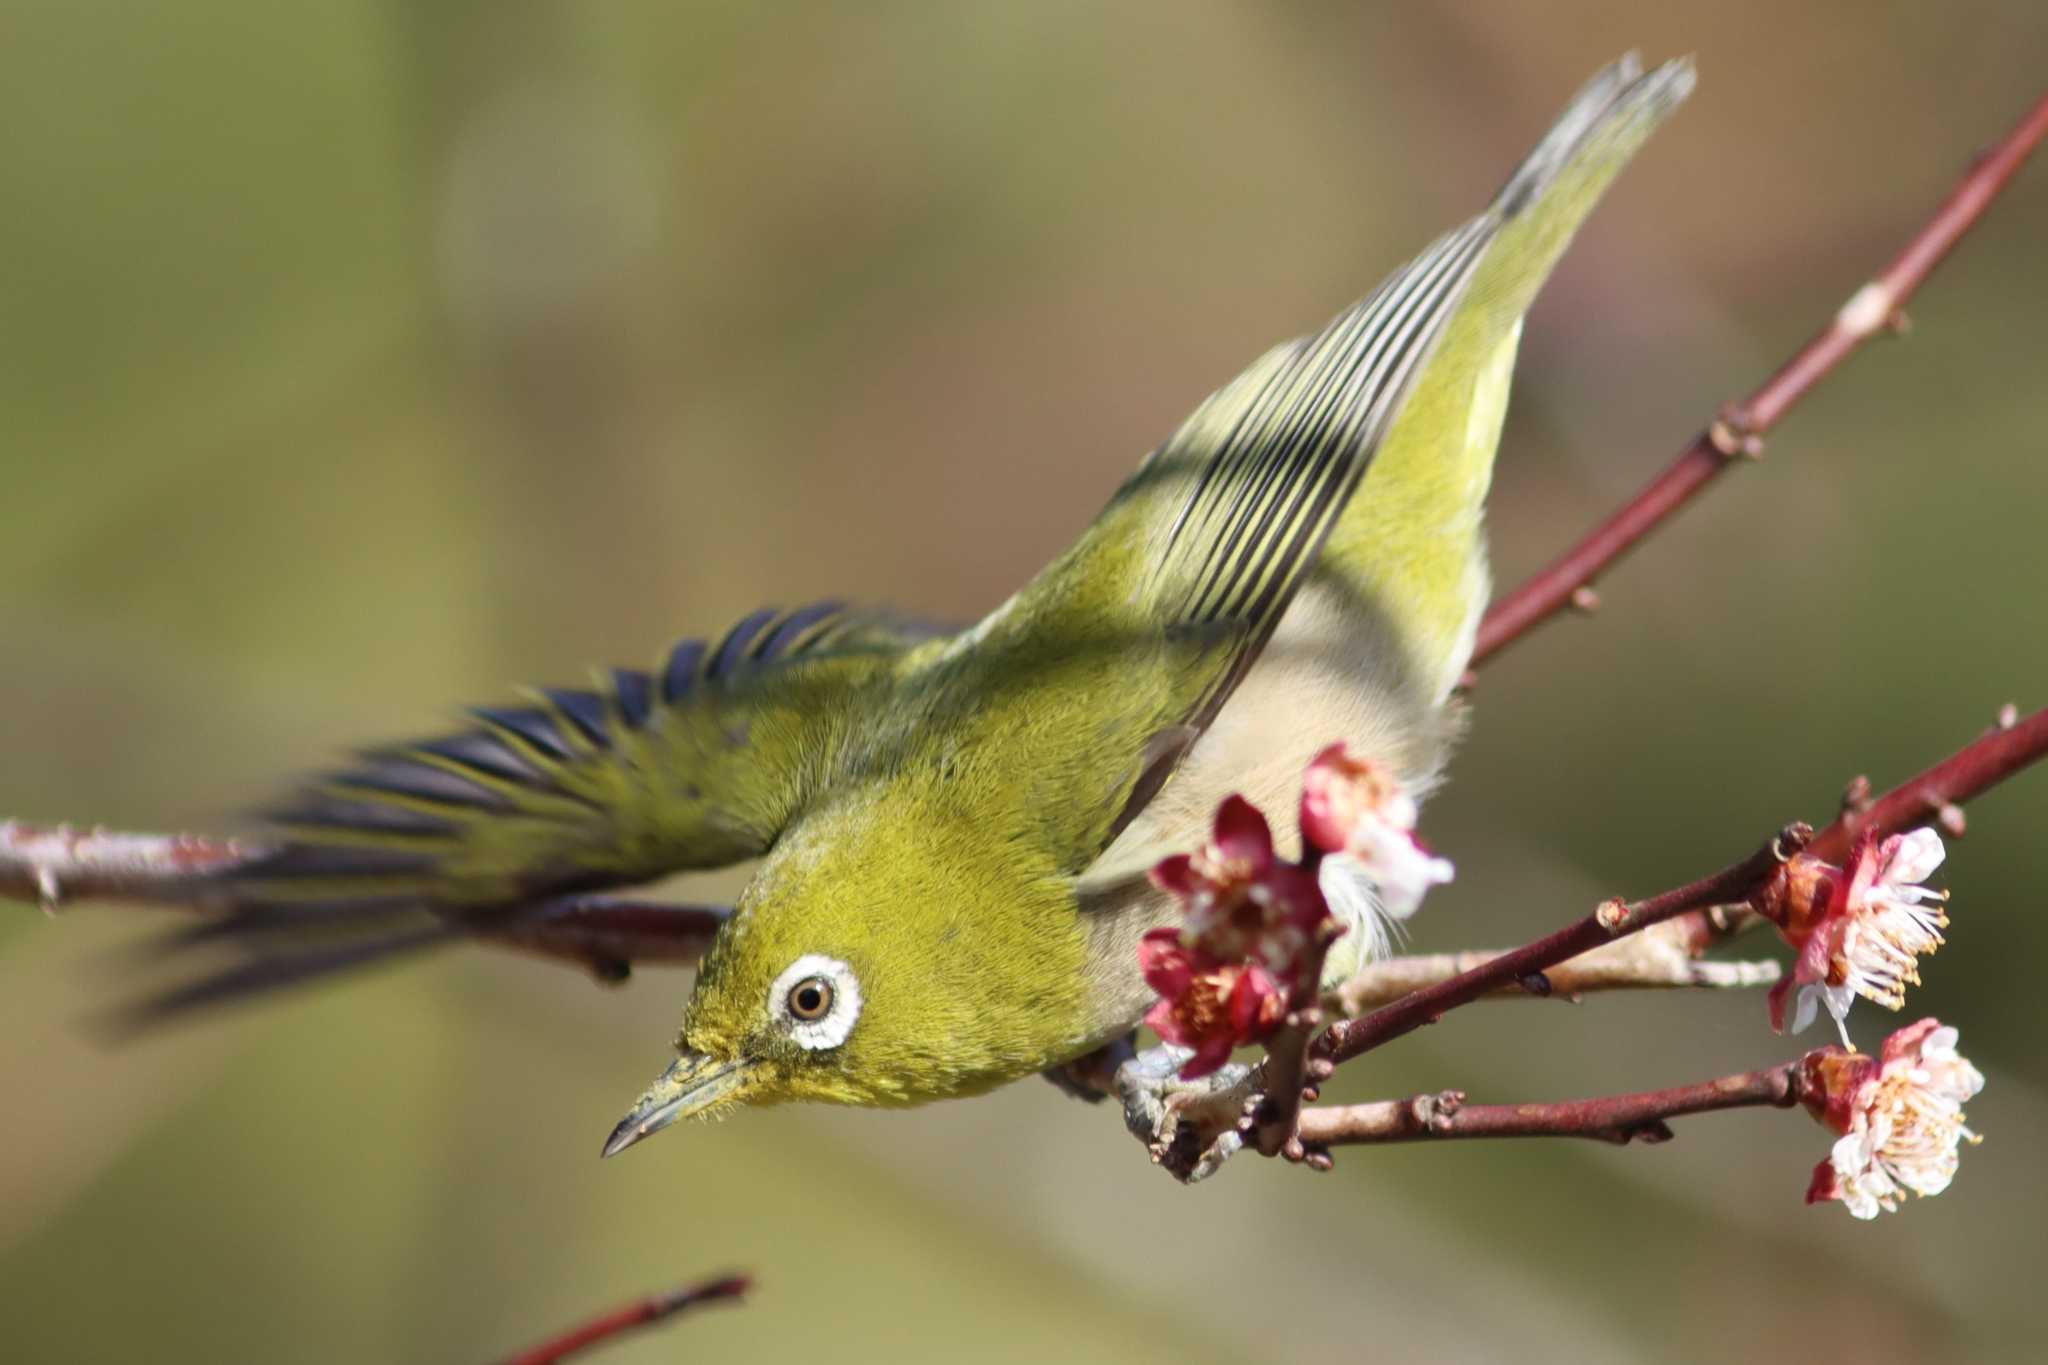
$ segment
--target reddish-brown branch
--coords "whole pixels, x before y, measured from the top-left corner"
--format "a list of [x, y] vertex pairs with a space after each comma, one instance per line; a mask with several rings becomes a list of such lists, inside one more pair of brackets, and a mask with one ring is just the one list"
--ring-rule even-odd
[[[1259, 1092], [1240, 1123], [1240, 1134], [1264, 1156], [1287, 1155], [1292, 1160], [1299, 1160], [1303, 1151], [1295, 1135], [1310, 1068], [1309, 1053], [1323, 1018], [1315, 993], [1333, 939], [1318, 939], [1301, 968], [1307, 1002], [1297, 1002], [1281, 1030], [1267, 1043], [1267, 1054], [1259, 1070]], [[1304, 830], [1302, 870], [1313, 880], [1318, 877], [1323, 854]]]
[[1633, 904], [1610, 900], [1576, 923], [1451, 978], [1414, 992], [1361, 1018], [1333, 1025], [1317, 1042], [1316, 1056], [1334, 1063], [1346, 1061], [1440, 1018], [1446, 1012], [1623, 936], [1692, 911], [1748, 899], [1786, 854], [1805, 848], [1825, 857], [1841, 858], [1855, 832], [1870, 830], [1886, 835], [1927, 823], [1950, 805], [1957, 806], [2048, 756], [2048, 707], [1998, 727], [1860, 809], [1846, 813], [1817, 837], [1804, 825], [1790, 826], [1756, 854], [1711, 876]]
[[1299, 1160], [1304, 1152], [1295, 1134], [1304, 1099], [1314, 1096], [1309, 1087], [1312, 1063], [1308, 1056], [1323, 1018], [1319, 1008], [1311, 1006], [1293, 1012], [1281, 1032], [1268, 1041], [1266, 1056], [1258, 1071], [1256, 1095], [1239, 1124], [1239, 1132], [1254, 1149], [1266, 1156], [1285, 1155], [1291, 1160]]
[[2048, 754], [2048, 707], [2022, 718], [2001, 717], [2000, 723], [1980, 739], [1868, 803], [1855, 805], [1817, 835], [1808, 852], [1839, 863], [1845, 857], [1856, 835], [1869, 828], [1888, 834], [1943, 820], [1947, 809], [1958, 806]]
[[[1540, 983], [1509, 982], [1490, 993], [1490, 998], [1509, 1000], [1553, 999], [1576, 1002], [1588, 994], [1623, 990], [1744, 989], [1772, 986], [1782, 975], [1777, 961], [1703, 961], [1699, 954], [1726, 936], [1717, 930], [1702, 936], [1689, 918], [1710, 912], [1692, 912], [1546, 970]], [[1353, 1017], [1485, 964], [1502, 955], [1503, 949], [1475, 949], [1456, 952], [1398, 956], [1368, 964], [1333, 992], [1342, 1014]]]
[[1831, 323], [1749, 396], [1731, 405], [1638, 494], [1553, 562], [1492, 607], [1482, 624], [1472, 658], [1474, 668], [1585, 594], [1595, 579], [1741, 457], [1759, 455], [1763, 438], [1797, 402], [1872, 336], [1902, 324], [1904, 306], [1939, 263], [1979, 219], [2048, 133], [2048, 94], [2044, 96], [2002, 141], [1980, 158], [1935, 213], [1882, 272], [1850, 298]]
[[1803, 1062], [1796, 1062], [1683, 1087], [1571, 1101], [1507, 1105], [1466, 1105], [1463, 1092], [1450, 1090], [1405, 1099], [1307, 1110], [1300, 1117], [1300, 1140], [1311, 1150], [1334, 1146], [1453, 1139], [1520, 1137], [1571, 1137], [1623, 1144], [1633, 1141], [1660, 1142], [1672, 1138], [1669, 1120], [1703, 1112], [1748, 1107], [1793, 1107], [1803, 1099]]
[[97, 828], [78, 829], [68, 825], [44, 826], [9, 820], [0, 823], [0, 897], [36, 902], [52, 912], [71, 899], [124, 899], [194, 908], [204, 905], [205, 878], [255, 857], [263, 850], [247, 843], [189, 835], [126, 834]]
[[504, 1359], [503, 1365], [551, 1365], [624, 1333], [671, 1318], [691, 1308], [708, 1303], [741, 1299], [751, 1288], [751, 1279], [737, 1275], [719, 1278], [705, 1283], [644, 1298], [611, 1310]]
[[[35, 902], [52, 912], [73, 901], [108, 900], [202, 912], [221, 908], [227, 899], [221, 892], [220, 874], [256, 861], [269, 851], [261, 843], [187, 835], [140, 834], [0, 821], [0, 897]], [[609, 979], [623, 978], [632, 963], [695, 963], [730, 912], [723, 907], [577, 895], [540, 906], [529, 913], [507, 915], [506, 927], [477, 930], [477, 939], [580, 963]]]
[[1346, 1061], [1438, 1019], [1442, 1014], [1508, 984], [1518, 982], [1595, 948], [1693, 909], [1745, 898], [1788, 854], [1804, 846], [1812, 831], [1803, 826], [1790, 826], [1754, 854], [1710, 876], [1632, 904], [1611, 900], [1571, 925], [1441, 983], [1413, 993], [1362, 1018], [1333, 1025], [1318, 1042], [1317, 1055], [1334, 1063]]

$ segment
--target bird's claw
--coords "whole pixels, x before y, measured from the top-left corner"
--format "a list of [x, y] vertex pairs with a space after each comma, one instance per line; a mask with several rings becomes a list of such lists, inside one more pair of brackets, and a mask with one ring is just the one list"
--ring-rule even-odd
[[1193, 1184], [1214, 1174], [1243, 1144], [1238, 1122], [1252, 1094], [1251, 1068], [1234, 1063], [1198, 1080], [1181, 1080], [1177, 1074], [1192, 1052], [1165, 1044], [1131, 1055], [1115, 1072], [1115, 1088], [1122, 1101], [1127, 1129], [1148, 1147], [1154, 1161], [1184, 1183]]

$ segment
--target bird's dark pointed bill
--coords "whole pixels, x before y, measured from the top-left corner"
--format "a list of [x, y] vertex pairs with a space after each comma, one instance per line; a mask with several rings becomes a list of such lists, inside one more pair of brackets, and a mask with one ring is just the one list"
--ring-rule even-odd
[[742, 1081], [747, 1064], [746, 1060], [720, 1061], [695, 1053], [687, 1053], [674, 1062], [639, 1099], [632, 1110], [618, 1123], [606, 1142], [601, 1156], [611, 1157], [682, 1118], [704, 1111], [730, 1094]]

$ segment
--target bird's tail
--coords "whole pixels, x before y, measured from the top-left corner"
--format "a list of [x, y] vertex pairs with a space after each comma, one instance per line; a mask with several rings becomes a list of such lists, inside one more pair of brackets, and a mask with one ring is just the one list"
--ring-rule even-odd
[[1690, 93], [1696, 81], [1691, 58], [1674, 59], [1645, 74], [1633, 52], [1593, 76], [1498, 193], [1490, 209], [1503, 223], [1467, 295], [1466, 312], [1481, 314], [1497, 335], [1517, 322], [1608, 185], [1658, 127]]
[[1480, 521], [1505, 413], [1522, 318], [1578, 229], [1622, 167], [1694, 87], [1691, 59], [1673, 60], [1645, 74], [1633, 53], [1593, 76], [1499, 192], [1481, 221], [1492, 220], [1491, 240], [1426, 372], [1419, 378], [1366, 479], [1325, 547], [1321, 569], [1347, 591], [1393, 618], [1390, 636], [1406, 642], [1398, 670], [1426, 704], [1442, 701], [1464, 669], [1489, 589]]

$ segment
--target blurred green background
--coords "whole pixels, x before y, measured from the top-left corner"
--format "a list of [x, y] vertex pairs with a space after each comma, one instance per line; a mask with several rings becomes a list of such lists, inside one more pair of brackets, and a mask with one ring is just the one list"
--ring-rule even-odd
[[[1183, 411], [1271, 341], [1310, 328], [1484, 200], [1584, 76], [1625, 48], [1699, 53], [1702, 88], [1595, 218], [1532, 317], [1493, 507], [1499, 578], [1510, 583], [1611, 504], [1834, 310], [2041, 89], [2048, 7], [2005, 3], [1087, 4], [814, 5], [19, 0], [0, 13], [0, 813], [154, 827], [219, 825], [348, 743], [420, 731], [515, 679], [577, 682], [588, 662], [636, 662], [757, 605], [836, 594], [965, 619], [991, 606], [1063, 544]], [[469, 950], [110, 1051], [79, 1026], [119, 985], [104, 954], [142, 929], [142, 912], [0, 913], [0, 1355], [20, 1361], [482, 1360], [616, 1298], [726, 1266], [758, 1272], [758, 1299], [613, 1348], [607, 1362], [807, 1356], [854, 1360], [2000, 1359], [2038, 1348], [2041, 1127], [2048, 1119], [2037, 860], [2048, 778], [2033, 774], [1979, 805], [1951, 865], [1956, 929], [1914, 1004], [1955, 1022], [1991, 1081], [1956, 1188], [1872, 1227], [1798, 1200], [1828, 1137], [1796, 1114], [1710, 1116], [1660, 1150], [1533, 1144], [1353, 1152], [1327, 1178], [1248, 1161], [1194, 1191], [1154, 1173], [1114, 1120], [1036, 1085], [912, 1114], [762, 1111], [598, 1163], [599, 1140], [664, 1057], [687, 978], [659, 971], [607, 992], [558, 967]], [[2000, 702], [2042, 703], [2048, 164], [2036, 165], [1922, 297], [1910, 340], [1876, 347], [1797, 413], [1771, 447], [1608, 581], [1601, 617], [1553, 626], [1487, 671], [1471, 740], [1424, 829], [1460, 870], [1414, 927], [1420, 949], [1507, 943], [1555, 925], [1604, 894], [1649, 891], [1720, 864], [1787, 818], [1826, 816], [1850, 774], [1892, 781], [1982, 728]], [[1501, 1100], [1680, 1082], [1783, 1058], [1756, 997], [1661, 997], [1478, 1007], [1343, 1074], [1340, 1097], [1455, 1085]]]

